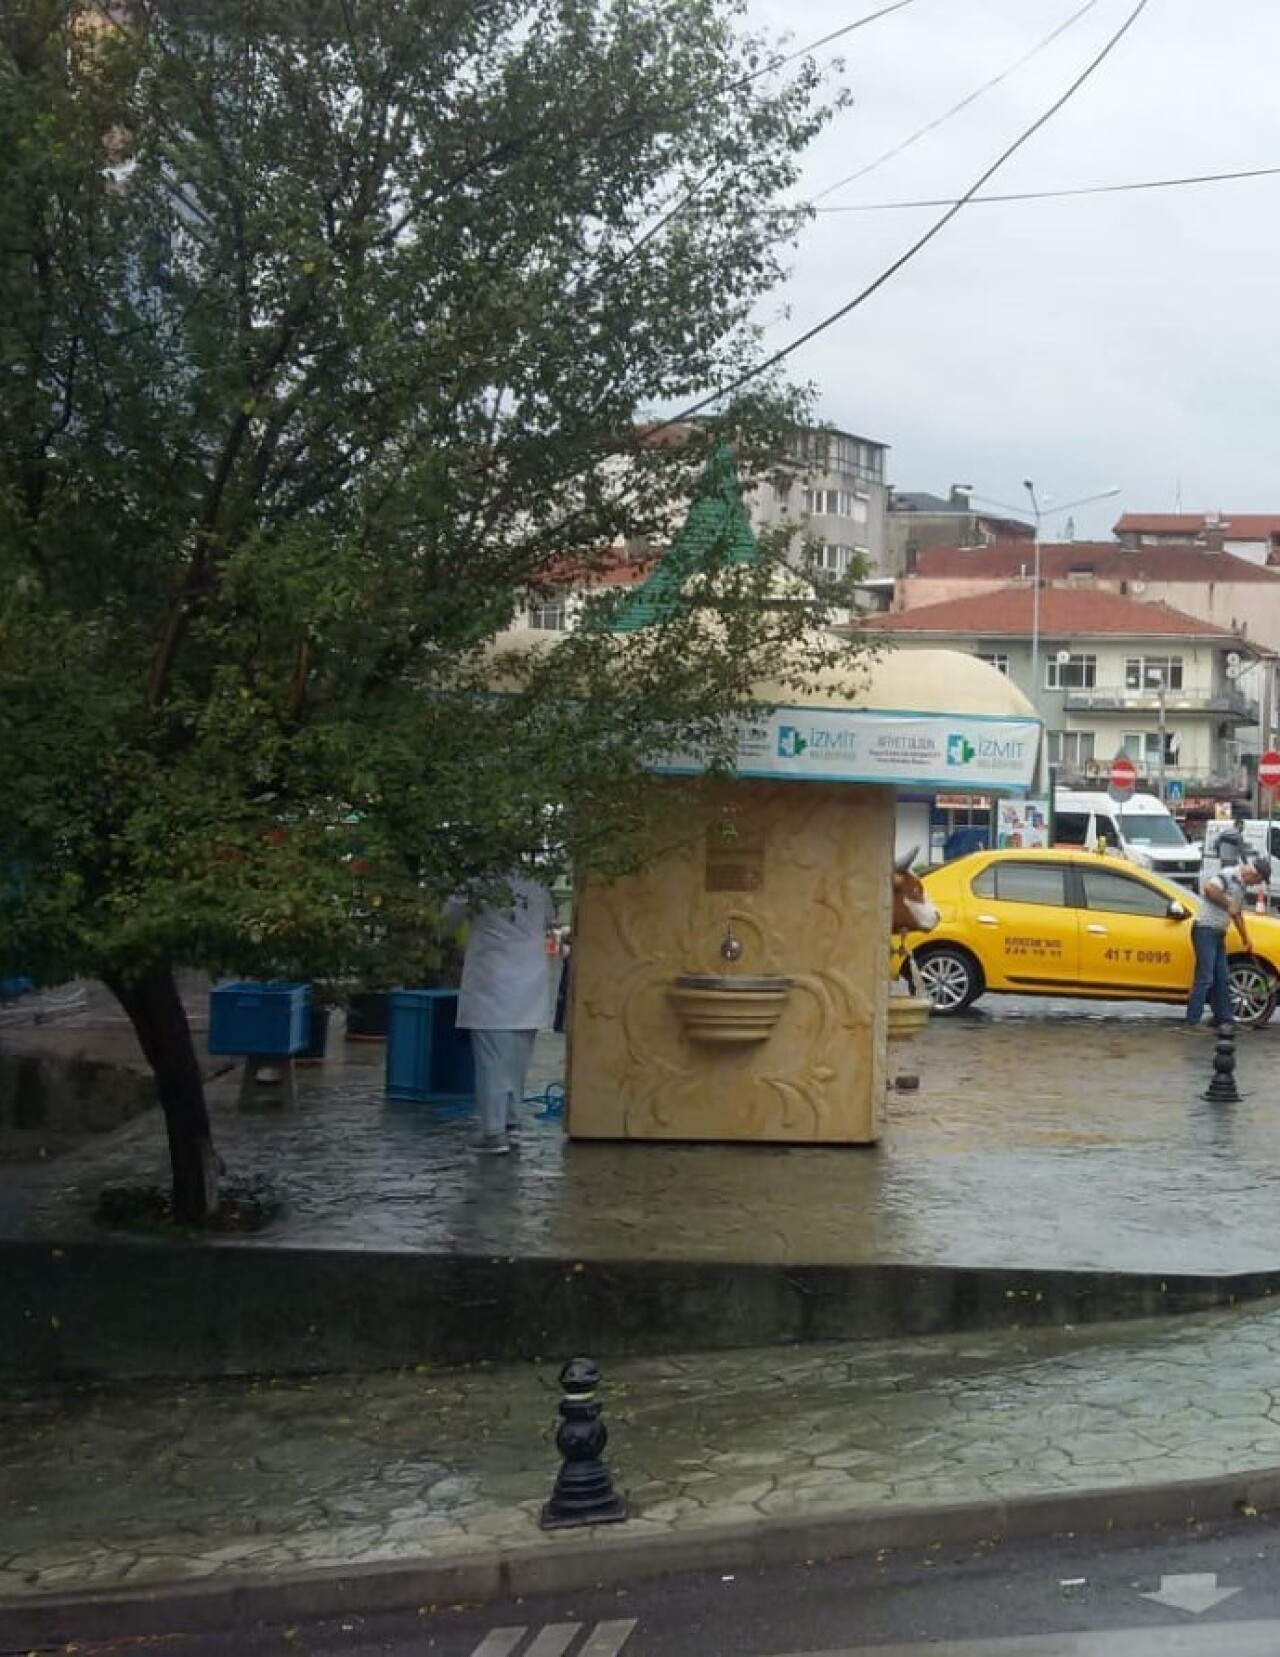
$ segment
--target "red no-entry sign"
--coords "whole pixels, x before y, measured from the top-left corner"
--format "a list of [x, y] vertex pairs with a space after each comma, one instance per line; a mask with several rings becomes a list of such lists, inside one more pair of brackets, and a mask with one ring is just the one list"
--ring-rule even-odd
[[1135, 766], [1123, 753], [1112, 762], [1109, 775], [1109, 790], [1113, 797], [1119, 800], [1128, 798], [1136, 788], [1137, 775]]
[[1263, 787], [1272, 790], [1280, 788], [1280, 751], [1268, 750], [1260, 756], [1258, 767], [1258, 780]]

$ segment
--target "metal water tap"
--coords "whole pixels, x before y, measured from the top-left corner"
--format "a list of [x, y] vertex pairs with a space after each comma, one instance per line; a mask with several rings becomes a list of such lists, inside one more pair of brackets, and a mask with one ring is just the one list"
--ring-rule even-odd
[[720, 956], [727, 962], [734, 962], [740, 959], [743, 953], [743, 946], [741, 940], [734, 934], [731, 922], [727, 922], [725, 935], [720, 945]]

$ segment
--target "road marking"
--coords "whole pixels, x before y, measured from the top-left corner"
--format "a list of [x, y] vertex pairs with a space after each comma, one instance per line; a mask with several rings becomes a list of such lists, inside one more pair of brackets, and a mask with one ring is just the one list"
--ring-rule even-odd
[[526, 1632], [526, 1626], [518, 1627], [500, 1627], [491, 1630], [473, 1653], [471, 1657], [510, 1657]]
[[1162, 1575], [1160, 1591], [1143, 1593], [1142, 1597], [1192, 1615], [1200, 1615], [1241, 1591], [1240, 1587], [1218, 1588], [1216, 1573], [1197, 1573], [1166, 1576]]
[[579, 1657], [616, 1657], [637, 1625], [637, 1619], [609, 1621], [598, 1623], [580, 1652]]
[[563, 1657], [582, 1625], [578, 1621], [548, 1625], [541, 1629], [527, 1651], [524, 1657]]
[[[617, 1657], [637, 1625], [637, 1619], [603, 1621], [595, 1625], [579, 1652], [577, 1657]], [[522, 1657], [564, 1657], [582, 1627], [578, 1621], [545, 1625], [539, 1629]], [[471, 1657], [511, 1657], [528, 1632], [527, 1626], [491, 1628]]]
[[780, 1654], [775, 1657], [942, 1657], [1033, 1657], [1273, 1657], [1280, 1648], [1280, 1621], [1226, 1622], [1197, 1626], [1185, 1625], [978, 1639], [939, 1643], [866, 1646]]

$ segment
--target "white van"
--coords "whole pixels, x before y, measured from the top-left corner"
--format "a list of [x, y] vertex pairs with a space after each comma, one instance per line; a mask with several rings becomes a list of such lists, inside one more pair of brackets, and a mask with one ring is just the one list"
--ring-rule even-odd
[[1217, 871], [1222, 862], [1219, 843], [1224, 834], [1239, 830], [1246, 855], [1254, 852], [1267, 854], [1273, 862], [1268, 894], [1269, 907], [1275, 907], [1280, 898], [1280, 820], [1266, 819], [1238, 819], [1234, 820], [1212, 820], [1205, 824], [1203, 871], [1204, 876]]
[[1135, 793], [1121, 804], [1105, 792], [1057, 790], [1054, 797], [1053, 842], [1058, 845], [1084, 846], [1092, 833], [1100, 839], [1105, 838], [1108, 850], [1139, 866], [1150, 869], [1196, 892], [1200, 887], [1203, 847], [1187, 840], [1175, 818], [1154, 794]]

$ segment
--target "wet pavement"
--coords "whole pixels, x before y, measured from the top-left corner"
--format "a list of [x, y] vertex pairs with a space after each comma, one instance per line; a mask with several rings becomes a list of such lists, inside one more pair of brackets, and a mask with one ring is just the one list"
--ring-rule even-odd
[[[615, 1481], [634, 1506], [628, 1537], [697, 1536], [706, 1528], [1081, 1490], [1126, 1489], [1154, 1479], [1195, 1479], [1280, 1464], [1280, 1313], [1238, 1311], [1125, 1327], [682, 1356], [614, 1363], [604, 1393]], [[588, 1537], [544, 1536], [536, 1522], [559, 1462], [551, 1439], [558, 1393], [552, 1365], [489, 1369], [100, 1389], [9, 1390], [0, 1404], [0, 1602], [72, 1589], [133, 1587], [259, 1573], [465, 1557], [480, 1549], [581, 1549]]]
[[[1184, 1489], [1194, 1507], [1196, 1483], [1280, 1468], [1280, 1311], [1263, 1305], [1143, 1323], [612, 1360], [606, 1378], [611, 1461], [635, 1511], [625, 1527], [545, 1537], [535, 1522], [554, 1475], [555, 1362], [375, 1375], [3, 1388], [0, 1398], [0, 1631], [31, 1630], [22, 1613], [143, 1587], [284, 1582], [312, 1572], [489, 1562], [540, 1559], [622, 1570], [617, 1547], [677, 1542], [690, 1563], [702, 1537], [725, 1549], [834, 1516], [880, 1523], [918, 1513], [923, 1537], [941, 1510], [1043, 1497]], [[1280, 1029], [1241, 1033], [1237, 1046], [1238, 1104], [1209, 1104], [1214, 1038], [1180, 1031], [1177, 1012], [1007, 1002], [962, 1020], [938, 1021], [892, 1052], [891, 1073], [919, 1081], [894, 1091], [881, 1146], [856, 1150], [570, 1145], [546, 1112], [564, 1063], [558, 1038], [539, 1039], [525, 1150], [509, 1159], [472, 1159], [467, 1116], [384, 1100], [380, 1047], [338, 1043], [323, 1066], [302, 1073], [296, 1107], [238, 1109], [233, 1077], [211, 1088], [219, 1148], [235, 1176], [269, 1176], [288, 1204], [275, 1228], [236, 1247], [332, 1248], [605, 1258], [922, 1264], [1219, 1273], [1279, 1268], [1280, 1092], [1274, 1084]], [[150, 1116], [55, 1161], [3, 1169], [0, 1237], [67, 1242], [92, 1235], [91, 1204], [104, 1181], [164, 1177], [163, 1136]]]
[[[1236, 1274], [1280, 1267], [1280, 1232], [1261, 1218], [1280, 1212], [1280, 1026], [1240, 1034], [1235, 1048], [1239, 1102], [1225, 1107], [1203, 1099], [1213, 1074], [1214, 1039], [1210, 1032], [1183, 1033], [1177, 1013], [1107, 1009], [1087, 1015], [1075, 1004], [1018, 1000], [964, 1018], [932, 1021], [919, 1036], [891, 1048], [891, 1074], [919, 1079], [891, 1096], [881, 1145], [851, 1148], [570, 1143], [544, 1103], [531, 1102], [520, 1158], [477, 1159], [467, 1151], [474, 1121], [458, 1111], [386, 1100], [381, 1045], [334, 1042], [323, 1066], [300, 1070], [297, 1106], [239, 1108], [234, 1075], [210, 1088], [216, 1142], [232, 1176], [271, 1183], [287, 1211], [252, 1247], [373, 1249], [577, 1259], [775, 1261]], [[0, 1237], [69, 1240], [96, 1234], [91, 1215], [102, 1184], [168, 1180], [163, 1134], [152, 1114], [55, 1161], [3, 1171]], [[554, 1103], [564, 1069], [563, 1037], [539, 1037], [529, 1091]]]

